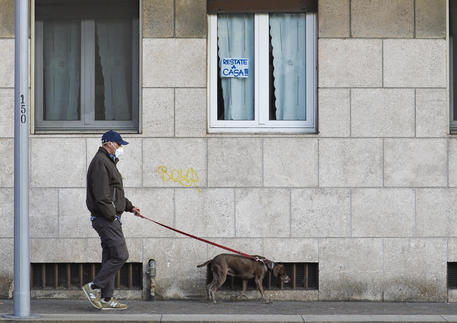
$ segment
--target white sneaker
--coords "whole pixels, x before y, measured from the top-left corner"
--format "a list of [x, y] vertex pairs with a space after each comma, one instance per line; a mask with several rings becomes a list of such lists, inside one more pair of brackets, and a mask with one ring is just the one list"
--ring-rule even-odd
[[100, 302], [102, 307], [100, 308], [103, 310], [125, 310], [129, 307], [125, 304], [123, 304], [113, 297], [108, 301], [106, 301], [103, 299], [102, 298]]

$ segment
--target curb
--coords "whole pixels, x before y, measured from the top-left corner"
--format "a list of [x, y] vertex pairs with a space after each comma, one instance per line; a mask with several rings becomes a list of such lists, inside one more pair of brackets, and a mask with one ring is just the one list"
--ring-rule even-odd
[[34, 323], [61, 322], [70, 323], [93, 322], [102, 323], [140, 322], [163, 323], [186, 322], [215, 322], [219, 323], [252, 322], [304, 322], [308, 323], [341, 322], [443, 322], [457, 322], [457, 315], [265, 315], [241, 314], [237, 315], [231, 314], [116, 314], [87, 314], [83, 315], [75, 314], [41, 314], [37, 317], [23, 319], [0, 317], [0, 322], [27, 322]]

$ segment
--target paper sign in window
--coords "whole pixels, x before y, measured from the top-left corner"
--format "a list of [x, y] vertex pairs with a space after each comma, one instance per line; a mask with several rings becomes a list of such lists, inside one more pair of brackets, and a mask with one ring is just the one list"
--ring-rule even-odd
[[221, 71], [221, 77], [226, 78], [248, 78], [249, 74], [249, 58], [222, 58]]

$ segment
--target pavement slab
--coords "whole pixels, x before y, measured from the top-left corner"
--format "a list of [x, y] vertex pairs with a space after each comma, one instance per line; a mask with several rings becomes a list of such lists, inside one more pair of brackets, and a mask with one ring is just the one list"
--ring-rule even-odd
[[75, 322], [158, 322], [162, 323], [181, 322], [276, 322], [417, 322], [457, 322], [457, 303], [420, 303], [356, 302], [275, 302], [268, 304], [257, 301], [220, 302], [215, 304], [202, 300], [176, 300], [142, 301], [125, 301], [129, 306], [129, 310], [116, 312], [110, 311], [100, 311], [92, 307], [88, 302], [83, 300], [37, 299], [31, 300], [31, 312], [35, 317], [28, 319], [5, 318], [4, 314], [12, 314], [14, 310], [14, 302], [10, 299], [0, 300], [0, 322], [31, 322], [35, 323], [56, 322], [70, 323]]

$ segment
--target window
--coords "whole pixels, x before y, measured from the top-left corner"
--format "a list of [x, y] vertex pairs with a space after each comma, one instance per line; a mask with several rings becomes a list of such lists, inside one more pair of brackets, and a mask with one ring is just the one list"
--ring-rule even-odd
[[455, 262], [448, 262], [447, 265], [447, 287], [450, 289], [457, 289], [457, 263]]
[[[258, 132], [271, 132], [269, 131], [311, 133], [316, 132], [316, 20], [314, 12], [302, 12], [302, 8], [298, 8], [297, 12], [287, 12], [294, 10], [293, 6], [281, 10], [286, 12], [269, 12], [270, 8], [262, 8], [260, 13], [250, 8], [233, 8], [229, 10], [212, 9], [210, 2], [217, 2], [208, 0], [209, 20], [209, 130], [213, 132], [225, 131]], [[268, 1], [251, 1], [248, 5], [268, 5]], [[286, 7], [289, 2], [312, 2], [284, 0]], [[276, 2], [274, 10], [278, 10], [281, 5]]]
[[[280, 263], [283, 264], [287, 273], [291, 280], [289, 284], [284, 284], [278, 277], [274, 277], [271, 272], [267, 272], [263, 280], [262, 285], [265, 290], [319, 290], [319, 274], [318, 263]], [[227, 276], [227, 278], [223, 285], [218, 289], [222, 290], [242, 290], [242, 280], [238, 277]], [[247, 289], [256, 289], [255, 281], [252, 279], [248, 281]], [[212, 271], [207, 270], [207, 284], [211, 283], [213, 279]]]
[[454, 1], [449, 1], [449, 44], [450, 56], [449, 60], [450, 74], [450, 113], [451, 133], [457, 133], [457, 82], [455, 78], [457, 75], [457, 10], [457, 3]]
[[36, 0], [35, 47], [35, 116], [36, 130], [103, 130], [112, 128], [138, 131], [139, 81], [139, 7], [138, 0]]
[[[80, 290], [85, 283], [94, 279], [101, 267], [101, 263], [31, 263], [31, 288], [34, 290], [54, 289], [75, 290]], [[115, 283], [116, 289], [140, 290], [144, 287], [142, 286], [143, 278], [143, 267], [142, 263], [125, 263], [117, 273], [115, 277]]]

